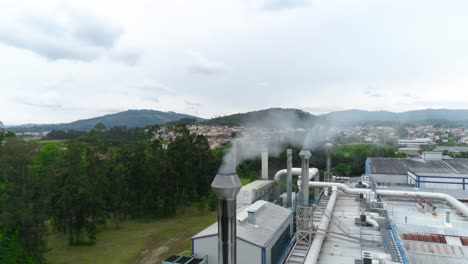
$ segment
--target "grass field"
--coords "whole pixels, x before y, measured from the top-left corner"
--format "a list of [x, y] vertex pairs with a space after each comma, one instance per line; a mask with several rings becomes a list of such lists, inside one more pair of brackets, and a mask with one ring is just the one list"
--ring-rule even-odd
[[35, 140], [37, 141], [33, 141], [41, 145], [51, 144], [55, 144], [60, 146], [64, 145], [65, 142], [67, 142], [67, 140]]
[[47, 261], [52, 264], [76, 264], [80, 263], [87, 264], [91, 263], [98, 264], [110, 263], [114, 264], [123, 263], [137, 263], [141, 264], [152, 263], [160, 263], [163, 259], [171, 254], [178, 254], [191, 249], [191, 242], [189, 238], [211, 224], [216, 221], [216, 212], [211, 212], [207, 210], [202, 212], [194, 207], [186, 209], [184, 213], [176, 217], [166, 219], [151, 221], [136, 221], [134, 220], [123, 222], [118, 230], [111, 227], [105, 228], [97, 234], [97, 244], [93, 246], [81, 246], [67, 247], [67, 237], [60, 233], [55, 233], [50, 235], [48, 241], [48, 245], [51, 249], [46, 255]]

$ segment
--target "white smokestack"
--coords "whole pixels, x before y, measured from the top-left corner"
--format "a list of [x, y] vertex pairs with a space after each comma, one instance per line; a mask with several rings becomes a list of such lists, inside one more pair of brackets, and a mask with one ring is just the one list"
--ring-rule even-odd
[[264, 180], [268, 180], [268, 152], [267, 150], [262, 152], [262, 175], [261, 179]]

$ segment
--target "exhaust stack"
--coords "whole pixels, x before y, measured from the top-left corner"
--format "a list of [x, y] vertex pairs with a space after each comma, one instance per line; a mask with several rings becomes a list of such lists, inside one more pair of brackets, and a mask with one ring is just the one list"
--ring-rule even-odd
[[268, 180], [268, 152], [266, 149], [264, 152], [263, 150], [261, 154], [262, 160], [261, 164], [262, 166], [262, 180]]
[[287, 149], [287, 203], [286, 201], [287, 208], [293, 207], [292, 206], [292, 151], [291, 149]]
[[242, 185], [237, 174], [233, 173], [229, 173], [227, 174], [217, 174], [212, 183], [211, 186], [213, 190], [216, 194], [218, 199], [218, 264], [236, 264], [236, 237], [237, 239], [236, 230], [236, 197]]
[[309, 190], [307, 184], [309, 181], [309, 160], [311, 156], [311, 155], [310, 151], [306, 150], [300, 150], [302, 151], [298, 154], [301, 158], [302, 162], [301, 177], [301, 193], [302, 201], [301, 201], [303, 206], [308, 206], [309, 204]]

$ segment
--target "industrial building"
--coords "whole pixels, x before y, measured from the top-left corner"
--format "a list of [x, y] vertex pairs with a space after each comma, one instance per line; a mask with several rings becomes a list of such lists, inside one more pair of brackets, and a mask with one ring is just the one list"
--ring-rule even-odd
[[421, 158], [368, 158], [365, 165], [366, 169], [365, 174], [369, 176], [378, 183], [397, 185], [407, 185], [422, 188], [438, 188], [458, 190], [465, 190], [468, 186], [468, 159], [445, 159], [441, 152], [424, 152]]
[[[238, 263], [277, 263], [282, 261], [287, 255], [283, 253], [288, 251], [288, 246], [292, 246], [291, 242], [294, 235], [293, 230], [293, 212], [281, 206], [268, 202], [260, 200], [251, 205], [241, 207], [237, 209], [237, 215], [236, 219], [237, 229], [237, 259]], [[216, 263], [218, 259], [217, 253], [218, 251], [218, 223], [215, 223], [193, 237], [192, 238], [192, 250], [201, 256], [208, 255], [208, 263]]]
[[[297, 263], [334, 263], [391, 264], [395, 263], [416, 264], [444, 263], [449, 264], [468, 263], [468, 207], [464, 202], [468, 200], [464, 177], [468, 175], [468, 161], [461, 159], [444, 160], [440, 153], [425, 153], [422, 158], [403, 159], [368, 158], [366, 162], [366, 175], [354, 178], [336, 177], [325, 177], [326, 182], [320, 182], [317, 169], [309, 167], [310, 151], [301, 151], [302, 168], [292, 168], [291, 151], [287, 151], [287, 168], [279, 171], [272, 180], [265, 179], [242, 186], [236, 173], [218, 174], [211, 185], [218, 198], [218, 221], [192, 237], [192, 254], [186, 261], [200, 260], [204, 263], [247, 263]], [[297, 193], [292, 192], [292, 176], [298, 176]], [[327, 150], [327, 168], [331, 168], [330, 145]], [[279, 190], [279, 183], [285, 177], [287, 190]], [[190, 263], [186, 262], [171, 262], [169, 258], [165, 263]], [[314, 190], [314, 197], [309, 197], [310, 190]], [[325, 176], [333, 176], [328, 170]], [[170, 256], [174, 259], [181, 256]]]

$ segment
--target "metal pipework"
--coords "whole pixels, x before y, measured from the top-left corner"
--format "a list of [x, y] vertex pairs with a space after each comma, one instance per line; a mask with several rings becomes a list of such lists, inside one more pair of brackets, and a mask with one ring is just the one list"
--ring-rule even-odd
[[[302, 162], [301, 175], [301, 181], [305, 183], [309, 182], [309, 160], [311, 156], [311, 155], [310, 151], [306, 150], [300, 150], [302, 151], [298, 154], [301, 158]], [[306, 185], [308, 184], [304, 184], [301, 187], [302, 206], [308, 206], [309, 204], [309, 186]]]
[[[463, 215], [468, 216], [468, 207], [464, 204], [452, 196], [448, 194], [443, 193], [423, 192], [405, 191], [385, 190], [379, 189], [374, 192], [377, 194], [386, 197], [414, 198], [422, 198], [438, 200], [446, 201], [448, 203], [454, 208], [463, 214]], [[309, 182], [309, 187], [319, 188], [336, 186], [339, 189], [345, 193], [351, 195], [358, 195], [361, 193], [369, 194], [373, 191], [369, 189], [359, 189], [349, 188], [345, 185], [340, 183]]]
[[237, 174], [233, 173], [227, 174], [217, 174], [211, 185], [218, 198], [218, 264], [236, 264], [236, 255], [237, 257], [236, 242], [237, 237], [236, 230], [236, 197], [242, 185]]
[[[287, 169], [283, 169], [278, 171], [277, 171], [274, 177], [274, 181], [278, 183], [281, 179], [281, 177], [287, 176]], [[313, 179], [316, 180], [317, 180], [318, 174], [318, 169], [314, 168], [309, 168], [309, 181]], [[300, 168], [292, 168], [292, 176], [300, 176], [302, 172], [302, 169]]]
[[287, 181], [286, 179], [287, 187], [287, 200], [286, 204], [289, 209], [292, 205], [292, 151], [291, 149], [287, 149]]
[[329, 199], [329, 201], [320, 222], [314, 239], [306, 256], [304, 263], [311, 263], [315, 264], [320, 254], [321, 249], [332, 215], [337, 197], [337, 187], [332, 187], [332, 193]]

